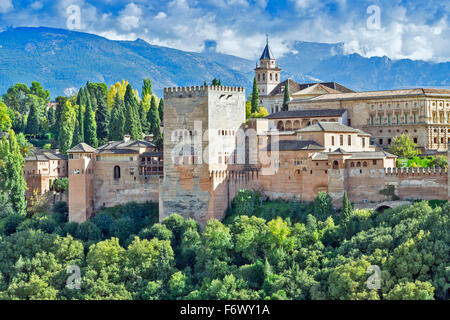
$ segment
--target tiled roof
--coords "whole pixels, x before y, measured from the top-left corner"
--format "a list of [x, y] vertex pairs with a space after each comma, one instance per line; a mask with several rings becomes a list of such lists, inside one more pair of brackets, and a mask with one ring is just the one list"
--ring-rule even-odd
[[[303, 84], [299, 84], [293, 80], [289, 79], [280, 83], [271, 91], [269, 95], [272, 96], [282, 94], [287, 83], [289, 80], [289, 88], [291, 95], [295, 95], [308, 88], [313, 87], [316, 89], [320, 88], [323, 91], [327, 93], [353, 93], [354, 91], [346, 87], [335, 82], [311, 83]], [[327, 88], [333, 90], [328, 91]], [[316, 86], [319, 84], [321, 86]], [[306, 90], [305, 94], [308, 92]]]
[[271, 151], [273, 147], [274, 149], [272, 150], [279, 151], [286, 151], [307, 150], [323, 150], [324, 148], [323, 146], [316, 142], [311, 140], [279, 140], [278, 143], [278, 149], [276, 149], [276, 144], [272, 144], [267, 147], [264, 151]]
[[[387, 157], [391, 158], [396, 157], [396, 156], [384, 151], [364, 152], [346, 152], [341, 150], [340, 154], [348, 154], [352, 155], [347, 159], [350, 160], [368, 160], [383, 159]], [[312, 156], [312, 160], [328, 160], [328, 155], [336, 154], [338, 150], [334, 151], [336, 152], [322, 152], [315, 154]]]
[[394, 158], [398, 157], [394, 155], [384, 151], [375, 151], [373, 152], [364, 152], [352, 153], [352, 156], [348, 159], [352, 160], [377, 159], [382, 159], [386, 157]]
[[67, 160], [67, 156], [64, 155], [58, 152], [52, 151], [45, 151], [43, 152], [39, 152], [33, 155], [29, 156], [24, 159], [27, 161], [39, 161], [58, 160]]
[[[97, 149], [99, 153], [106, 153], [107, 151], [118, 150], [131, 150], [131, 148], [144, 148], [155, 147], [155, 145], [151, 142], [143, 140], [130, 140], [125, 142], [123, 141], [111, 141], [102, 146], [101, 146]], [[133, 153], [137, 153], [135, 152], [133, 151]]]
[[142, 157], [161, 157], [163, 156], [163, 152], [146, 152], [139, 155]]
[[295, 118], [300, 118], [323, 117], [330, 116], [334, 117], [337, 116], [341, 116], [348, 110], [344, 109], [314, 109], [310, 110], [300, 110], [284, 111], [271, 114], [265, 118], [270, 119], [274, 119]]
[[344, 132], [359, 133], [359, 131], [358, 130], [341, 124], [336, 122], [319, 122], [316, 124], [314, 124], [302, 129], [301, 129], [296, 132]]
[[82, 152], [93, 153], [97, 152], [95, 151], [97, 150], [85, 143], [80, 143], [78, 144], [66, 152], [71, 153], [75, 153]]
[[312, 102], [334, 100], [342, 100], [363, 99], [386, 98], [405, 96], [414, 96], [437, 95], [450, 95], [450, 89], [427, 89], [419, 88], [417, 89], [403, 89], [395, 90], [373, 91], [359, 92], [349, 93], [327, 94], [315, 97], [308, 100], [294, 99], [290, 101], [290, 103], [297, 102]]

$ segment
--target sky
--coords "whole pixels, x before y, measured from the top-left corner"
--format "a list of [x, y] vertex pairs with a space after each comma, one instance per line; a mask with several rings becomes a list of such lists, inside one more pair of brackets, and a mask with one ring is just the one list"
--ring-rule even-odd
[[201, 52], [205, 47], [205, 41], [215, 41], [218, 52], [255, 60], [261, 53], [266, 41], [266, 34], [270, 35], [270, 45], [275, 56], [279, 57], [293, 50], [292, 44], [296, 41], [303, 41], [333, 43], [343, 42], [346, 53], [357, 53], [366, 57], [387, 56], [392, 59], [401, 59], [405, 58], [438, 62], [450, 61], [450, 1], [421, 0], [199, 0], [52, 0], [0, 0], [0, 31], [12, 27], [30, 26], [35, 27], [41, 26], [70, 29], [96, 34], [114, 40], [134, 40], [139, 37], [152, 44], [190, 51]]

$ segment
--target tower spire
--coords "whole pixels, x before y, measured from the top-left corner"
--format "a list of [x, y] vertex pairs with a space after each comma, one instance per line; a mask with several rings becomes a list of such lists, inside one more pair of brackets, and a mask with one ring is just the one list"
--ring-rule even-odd
[[270, 34], [266, 33], [266, 45], [269, 45], [269, 35]]

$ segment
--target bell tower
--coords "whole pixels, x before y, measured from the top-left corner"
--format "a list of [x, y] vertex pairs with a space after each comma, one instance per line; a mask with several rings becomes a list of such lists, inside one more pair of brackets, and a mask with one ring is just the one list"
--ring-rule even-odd
[[281, 70], [278, 64], [276, 66], [276, 61], [270, 49], [269, 44], [269, 38], [266, 34], [266, 45], [262, 54], [260, 58], [260, 65], [257, 64], [255, 70], [255, 76], [257, 81], [258, 89], [259, 96], [267, 96], [280, 82], [280, 74]]

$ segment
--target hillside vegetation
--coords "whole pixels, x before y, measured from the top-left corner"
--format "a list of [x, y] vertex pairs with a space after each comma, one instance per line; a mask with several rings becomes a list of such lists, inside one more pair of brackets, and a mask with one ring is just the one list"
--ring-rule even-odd
[[[449, 206], [447, 202], [421, 202], [381, 213], [363, 210], [352, 210], [348, 202], [340, 212], [332, 209], [329, 196], [323, 192], [311, 203], [275, 201], [261, 202], [257, 192], [243, 190], [239, 194], [224, 221], [210, 220], [203, 230], [195, 221], [173, 215], [158, 224], [157, 206], [150, 204], [131, 204], [102, 211], [89, 221], [81, 224], [67, 222], [67, 208], [64, 203], [58, 204], [51, 215], [42, 213], [29, 217], [1, 211], [0, 230], [0, 298], [5, 299], [297, 299], [301, 300], [320, 299], [448, 299], [449, 271]], [[67, 289], [68, 266], [79, 266], [81, 275], [81, 289]], [[377, 267], [381, 270], [380, 289], [368, 289], [367, 281]]]

